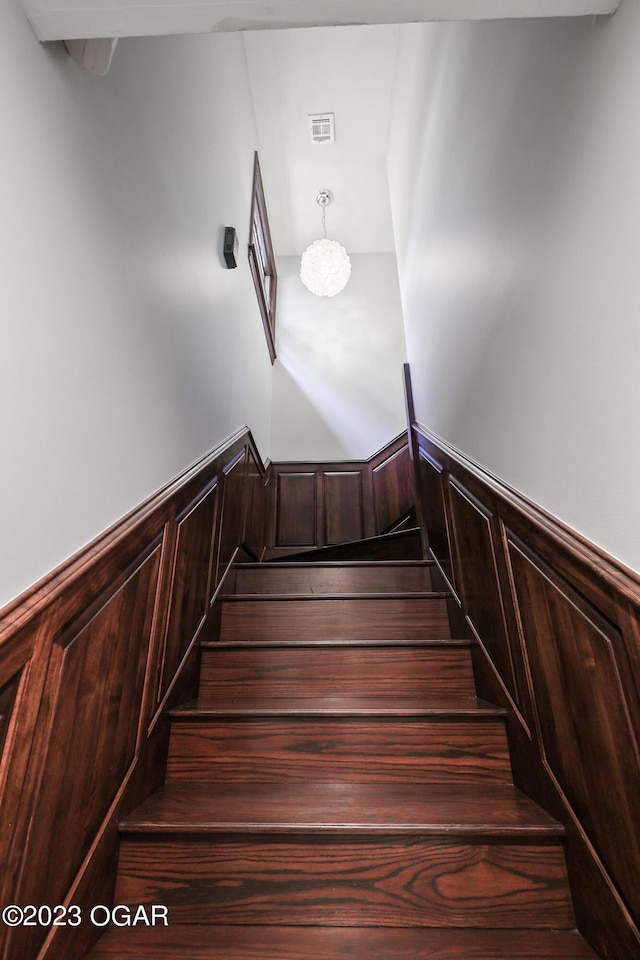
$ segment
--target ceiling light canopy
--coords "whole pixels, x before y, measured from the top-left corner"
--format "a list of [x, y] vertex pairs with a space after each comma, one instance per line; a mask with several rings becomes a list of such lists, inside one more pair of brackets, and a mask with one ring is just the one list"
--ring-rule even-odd
[[346, 250], [338, 241], [327, 239], [325, 218], [327, 206], [333, 201], [333, 196], [329, 190], [321, 190], [316, 197], [316, 202], [322, 207], [322, 224], [324, 237], [315, 241], [306, 248], [301, 257], [300, 277], [303, 283], [311, 292], [318, 296], [333, 296], [342, 291], [348, 282], [351, 271], [351, 263]]

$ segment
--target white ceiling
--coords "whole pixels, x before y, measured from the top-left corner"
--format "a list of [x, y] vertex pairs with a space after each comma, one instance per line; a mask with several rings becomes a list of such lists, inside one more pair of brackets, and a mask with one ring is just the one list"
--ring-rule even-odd
[[20, 0], [40, 40], [91, 38], [285, 28], [337, 24], [421, 22], [431, 20], [480, 19], [550, 16], [570, 16], [614, 12], [619, 0], [268, 0], [123, 0]]
[[[335, 200], [327, 210], [327, 236], [340, 240], [352, 253], [390, 252], [394, 247], [386, 169], [387, 140], [393, 85], [398, 27], [389, 25], [252, 32], [243, 34], [254, 100], [261, 165], [274, 246], [277, 255], [296, 255], [321, 234], [321, 211], [314, 199], [320, 188], [332, 190]], [[311, 144], [307, 115], [326, 111], [335, 113], [336, 143]]]

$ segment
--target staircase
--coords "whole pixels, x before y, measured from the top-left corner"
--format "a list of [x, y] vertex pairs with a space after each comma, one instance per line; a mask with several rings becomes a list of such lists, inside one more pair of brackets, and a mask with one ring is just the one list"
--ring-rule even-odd
[[112, 928], [90, 954], [91, 960], [578, 960], [596, 957], [576, 932], [566, 874], [561, 826], [513, 787], [503, 711], [475, 698], [469, 641], [450, 638], [446, 596], [432, 590], [431, 565], [422, 561], [320, 563], [307, 560], [301, 563], [249, 564], [234, 569], [232, 587], [222, 601], [220, 642], [203, 644], [199, 700], [173, 711], [166, 785], [121, 823], [121, 849], [115, 903], [166, 905], [170, 926]]

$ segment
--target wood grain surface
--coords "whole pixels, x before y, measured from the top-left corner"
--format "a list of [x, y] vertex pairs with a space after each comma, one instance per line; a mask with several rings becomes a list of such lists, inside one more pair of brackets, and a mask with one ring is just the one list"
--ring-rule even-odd
[[237, 567], [234, 589], [238, 594], [337, 594], [395, 592], [424, 592], [432, 589], [430, 573], [432, 564], [420, 561], [406, 562], [378, 562], [346, 563], [317, 563], [295, 564], [283, 562], [276, 564], [241, 565]]
[[239, 599], [225, 598], [222, 605], [221, 638], [228, 641], [329, 639], [333, 640], [386, 639], [432, 639], [445, 638], [450, 634], [446, 600], [438, 597], [427, 596], [423, 598], [387, 598], [371, 600], [364, 597], [358, 600], [313, 598], [287, 599], [267, 598]]
[[254, 644], [243, 642], [226, 646], [221, 644], [203, 644], [200, 683], [202, 696], [259, 696], [287, 697], [303, 683], [305, 696], [358, 696], [364, 693], [386, 696], [438, 696], [467, 697], [475, 694], [469, 642], [453, 643], [437, 641], [433, 643], [395, 644], [277, 644]]
[[[245, 428], [206, 455], [6, 608], [0, 621], [0, 736], [2, 783], [0, 795], [0, 899], [3, 904], [60, 904], [70, 897], [84, 911], [112, 896], [117, 860], [117, 812], [147, 795], [162, 782], [165, 758], [159, 748], [166, 726], [158, 714], [163, 700], [168, 704], [197, 694], [192, 683], [196, 637], [213, 619], [209, 605], [225, 567], [218, 558], [230, 557], [245, 534], [245, 518], [251, 516], [253, 539], [264, 517], [264, 489], [259, 482], [266, 475], [249, 432]], [[86, 924], [48, 929], [41, 925], [10, 928], [0, 922], [0, 956], [5, 960], [79, 960], [101, 931]], [[252, 463], [251, 488], [245, 481], [245, 462]], [[223, 529], [227, 531], [224, 549], [220, 546]]]
[[377, 840], [337, 839], [249, 839], [219, 840], [215, 838], [123, 841], [116, 900], [125, 903], [164, 902], [174, 923], [239, 923], [404, 926], [572, 928], [574, 924], [560, 844], [431, 841], [420, 838], [392, 838], [387, 835]]
[[169, 830], [184, 834], [252, 832], [300, 833], [315, 829], [324, 834], [344, 835], [378, 833], [392, 833], [435, 836], [518, 837], [522, 839], [562, 837], [564, 829], [535, 803], [511, 785], [500, 783], [395, 784], [379, 782], [372, 788], [369, 784], [309, 782], [302, 784], [254, 782], [247, 783], [168, 783], [120, 823], [124, 834], [162, 834]]
[[393, 440], [367, 460], [330, 462], [273, 462], [270, 467], [271, 519], [266, 557], [270, 558], [283, 556], [305, 547], [319, 548], [383, 534], [412, 510], [414, 503], [413, 479], [406, 433]]
[[412, 425], [421, 460], [419, 497], [423, 503], [430, 549], [462, 606], [458, 622], [480, 639], [473, 659], [481, 695], [507, 706], [516, 781], [560, 817], [568, 828], [567, 851], [571, 885], [580, 928], [607, 959], [640, 960], [640, 791], [640, 577], [418, 424]]
[[312, 719], [285, 715], [275, 718], [239, 718], [180, 722], [172, 725], [167, 774], [169, 780], [288, 781], [421, 782], [445, 782], [453, 780], [511, 780], [511, 769], [503, 721], [497, 718], [445, 718], [432, 715], [426, 718], [321, 717]]

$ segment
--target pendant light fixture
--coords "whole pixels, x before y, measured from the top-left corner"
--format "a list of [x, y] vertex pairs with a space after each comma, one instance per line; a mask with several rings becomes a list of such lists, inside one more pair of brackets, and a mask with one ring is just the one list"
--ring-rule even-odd
[[302, 254], [300, 272], [301, 281], [314, 295], [331, 297], [343, 290], [349, 279], [351, 271], [351, 263], [346, 250], [338, 241], [327, 239], [326, 222], [326, 207], [333, 201], [333, 194], [328, 190], [321, 190], [315, 198], [322, 211], [323, 238], [317, 240], [310, 244]]

